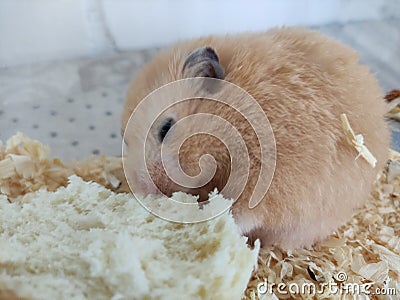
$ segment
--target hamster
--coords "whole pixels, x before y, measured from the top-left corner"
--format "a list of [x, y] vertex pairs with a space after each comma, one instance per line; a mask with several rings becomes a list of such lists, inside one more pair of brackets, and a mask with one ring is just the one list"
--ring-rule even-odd
[[[217, 78], [235, 84], [249, 93], [259, 104], [270, 122], [275, 140], [276, 160], [275, 171], [268, 191], [256, 207], [250, 209], [248, 202], [256, 177], [260, 174], [259, 147], [249, 124], [238, 114], [221, 105], [206, 99], [197, 99], [172, 107], [161, 114], [149, 132], [147, 160], [148, 171], [159, 190], [168, 195], [179, 190], [199, 195], [202, 201], [215, 186], [221, 191], [229, 176], [229, 167], [232, 162], [223, 143], [215, 138], [202, 134], [191, 136], [180, 149], [179, 162], [183, 171], [192, 176], [199, 174], [199, 159], [204, 152], [212, 155], [216, 161], [217, 169], [211, 181], [197, 189], [186, 189], [179, 186], [166, 175], [158, 154], [166, 134], [171, 140], [179, 138], [174, 131], [169, 132], [172, 125], [182, 118], [201, 112], [217, 114], [233, 124], [245, 141], [251, 162], [247, 187], [231, 207], [233, 216], [242, 234], [253, 240], [259, 238], [263, 246], [275, 245], [285, 248], [308, 247], [332, 234], [336, 229], [350, 219], [357, 208], [363, 205], [370, 192], [378, 173], [385, 165], [390, 144], [390, 129], [384, 118], [386, 107], [377, 81], [366, 66], [360, 65], [355, 51], [331, 38], [304, 28], [288, 27], [271, 29], [265, 32], [222, 36], [211, 36], [179, 42], [155, 56], [134, 78], [128, 91], [122, 118], [122, 134], [125, 129], [131, 114], [146, 95], [164, 85], [184, 78], [199, 77]], [[357, 158], [358, 152], [346, 139], [340, 117], [345, 112], [355, 133], [363, 135], [365, 144], [378, 161], [374, 168], [361, 157]], [[124, 138], [128, 151], [134, 157], [135, 148], [143, 144], [144, 138], [125, 133]], [[146, 182], [142, 182], [142, 192], [154, 192]], [[143, 180], [140, 174], [144, 170], [137, 168], [134, 175], [137, 180]], [[186, 128], [181, 127], [180, 131], [185, 132]]]

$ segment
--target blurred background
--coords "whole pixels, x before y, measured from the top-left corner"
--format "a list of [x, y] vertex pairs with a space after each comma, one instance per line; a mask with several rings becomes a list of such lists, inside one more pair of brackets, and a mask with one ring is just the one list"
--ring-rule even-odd
[[[400, 0], [282, 0], [278, 1], [196, 0], [182, 1], [150, 0], [0, 0], [0, 139], [4, 141], [16, 132], [20, 131], [49, 145], [53, 151], [53, 155], [65, 159], [81, 159], [93, 154], [121, 155], [121, 140], [119, 132], [119, 120], [127, 87], [132, 77], [160, 48], [165, 47], [178, 40], [209, 34], [222, 34], [246, 31], [261, 31], [275, 26], [290, 25], [299, 25], [312, 28], [334, 37], [359, 51], [361, 62], [370, 66], [373, 73], [378, 77], [384, 93], [396, 88], [400, 90]], [[398, 129], [394, 128], [394, 147], [399, 148], [396, 142], [400, 140]]]

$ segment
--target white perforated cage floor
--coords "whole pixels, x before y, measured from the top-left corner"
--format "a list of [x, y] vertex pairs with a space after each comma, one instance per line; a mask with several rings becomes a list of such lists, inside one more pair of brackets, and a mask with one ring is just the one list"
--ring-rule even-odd
[[[53, 155], [65, 160], [82, 159], [93, 154], [121, 155], [120, 118], [126, 91], [133, 75], [157, 52], [156, 48], [126, 53], [120, 53], [107, 56], [6, 68], [0, 68], [0, 139], [4, 141], [19, 131], [50, 146]], [[384, 93], [400, 87], [400, 19], [351, 23], [344, 25], [332, 25], [314, 28], [339, 40], [359, 51], [361, 62], [370, 66], [372, 71], [377, 77]], [[400, 150], [400, 137], [398, 125], [394, 123], [393, 140], [393, 148]]]

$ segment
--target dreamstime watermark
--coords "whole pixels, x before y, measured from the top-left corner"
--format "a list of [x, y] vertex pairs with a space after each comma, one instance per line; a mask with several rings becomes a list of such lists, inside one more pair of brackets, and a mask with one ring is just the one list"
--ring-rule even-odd
[[[148, 211], [164, 219], [185, 223], [201, 222], [219, 215], [231, 207], [232, 203], [237, 200], [245, 188], [249, 179], [251, 159], [247, 148], [258, 144], [259, 158], [259, 173], [248, 201], [249, 208], [255, 208], [265, 196], [271, 183], [275, 169], [276, 157], [276, 149], [274, 135], [267, 117], [258, 102], [246, 91], [234, 84], [220, 79], [199, 77], [179, 80], [165, 85], [155, 90], [148, 95], [136, 106], [129, 119], [124, 132], [123, 157], [124, 172], [131, 190], [134, 195]], [[223, 143], [230, 156], [229, 177], [220, 193], [233, 200], [206, 215], [196, 218], [193, 213], [187, 213], [187, 218], [182, 217], [182, 210], [198, 209], [198, 203], [185, 203], [170, 199], [170, 205], [174, 208], [166, 211], [158, 206], [145, 203], [138, 193], [142, 192], [163, 194], [163, 189], [158, 188], [161, 184], [179, 186], [184, 192], [198, 191], [213, 179], [217, 169], [218, 159], [208, 154], [202, 155], [197, 162], [200, 172], [194, 176], [186, 174], [180, 160], [180, 153], [183, 143], [198, 134], [208, 135]], [[236, 113], [245, 119], [258, 142], [247, 146], [242, 127], [232, 124], [227, 118]], [[224, 105], [224, 109], [217, 111], [214, 107]], [[193, 100], [197, 102], [191, 106]], [[203, 145], [204, 149], [209, 145]], [[162, 178], [161, 173], [166, 174]]]
[[331, 280], [327, 282], [318, 282], [286, 283], [282, 282], [277, 284], [275, 283], [271, 283], [266, 280], [257, 284], [257, 293], [259, 298], [263, 295], [269, 294], [270, 295], [274, 294], [279, 295], [302, 295], [306, 296], [325, 295], [327, 296], [332, 295], [348, 295], [352, 296], [369, 295], [396, 295], [397, 293], [396, 288], [384, 287], [374, 287], [374, 283], [362, 283], [364, 284], [346, 282], [348, 278], [347, 274], [344, 272], [338, 272], [334, 277], [335, 280]]

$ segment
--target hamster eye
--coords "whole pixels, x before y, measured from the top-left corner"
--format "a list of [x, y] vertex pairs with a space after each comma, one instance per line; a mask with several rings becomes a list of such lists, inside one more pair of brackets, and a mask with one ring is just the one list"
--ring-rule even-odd
[[165, 120], [160, 129], [158, 133], [158, 137], [161, 143], [164, 139], [170, 129], [173, 125], [174, 124], [174, 120], [171, 118], [169, 118]]

